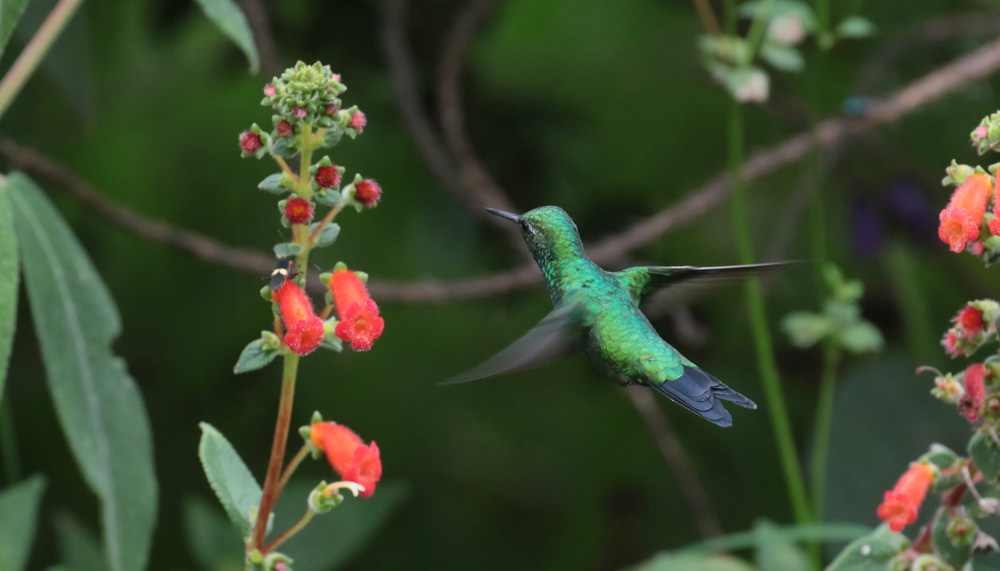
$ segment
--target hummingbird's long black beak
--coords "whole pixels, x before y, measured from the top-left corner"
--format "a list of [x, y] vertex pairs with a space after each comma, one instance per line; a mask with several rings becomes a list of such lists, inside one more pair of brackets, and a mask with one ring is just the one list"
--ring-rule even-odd
[[516, 223], [520, 223], [520, 215], [515, 214], [507, 212], [492, 208], [485, 208], [486, 211], [494, 215], [508, 220]]

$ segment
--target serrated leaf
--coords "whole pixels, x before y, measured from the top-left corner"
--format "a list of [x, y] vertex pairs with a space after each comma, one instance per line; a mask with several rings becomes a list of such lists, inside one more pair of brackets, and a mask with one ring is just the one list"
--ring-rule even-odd
[[288, 258], [296, 255], [301, 251], [301, 247], [293, 243], [279, 243], [274, 246], [274, 252], [277, 258]]
[[657, 555], [635, 566], [628, 568], [628, 571], [756, 571], [757, 568], [741, 560], [729, 555], [711, 554], [664, 554]]
[[857, 353], [872, 352], [880, 350], [884, 344], [884, 339], [880, 331], [874, 325], [867, 321], [860, 320], [845, 326], [838, 332], [837, 339], [839, 344], [846, 350], [850, 352]]
[[239, 571], [244, 569], [243, 546], [240, 540], [233, 535], [229, 524], [218, 508], [199, 497], [191, 497], [185, 498], [182, 507], [185, 534], [190, 552], [203, 569], [222, 571]]
[[57, 541], [60, 557], [66, 568], [75, 571], [101, 571], [105, 569], [104, 559], [99, 541], [78, 519], [66, 512], [61, 512], [56, 515], [53, 523], [56, 531]]
[[284, 174], [282, 173], [274, 173], [265, 178], [258, 184], [258, 188], [263, 191], [269, 192], [273, 194], [281, 194], [287, 191], [281, 184]]
[[121, 332], [120, 318], [111, 297], [86, 254], [56, 210], [31, 179], [19, 172], [8, 176], [8, 192], [13, 211], [27, 293], [51, 392], [60, 424], [86, 482], [100, 499], [104, 549], [111, 571], [143, 569], [146, 565], [156, 514], [157, 486], [154, 473], [150, 427], [141, 396], [133, 379], [126, 373], [124, 361], [111, 353], [110, 344]]
[[238, 5], [231, 0], [196, 0], [209, 18], [218, 27], [221, 32], [232, 40], [245, 54], [249, 62], [251, 74], [256, 74], [259, 69], [259, 58], [252, 33], [245, 17]]
[[9, 40], [17, 24], [24, 12], [27, 5], [27, 0], [3, 0], [0, 3], [0, 55], [2, 55]]
[[262, 495], [261, 488], [228, 440], [212, 426], [204, 422], [199, 424], [203, 432], [199, 445], [199, 455], [209, 483], [230, 519], [237, 529], [241, 537], [248, 537], [253, 524], [249, 519], [250, 509], [258, 506]]
[[34, 476], [5, 490], [0, 495], [0, 570], [19, 571], [25, 567], [34, 537], [39, 506], [46, 481], [40, 476]]
[[766, 61], [773, 67], [778, 70], [788, 72], [797, 72], [802, 71], [805, 67], [805, 60], [799, 51], [793, 47], [774, 42], [765, 42], [761, 48], [760, 55]]
[[264, 367], [272, 362], [278, 356], [279, 351], [267, 346], [262, 339], [256, 339], [248, 344], [242, 351], [234, 368], [234, 373], [239, 374], [259, 369]]
[[[336, 240], [342, 228], [336, 223], [328, 223], [317, 237], [314, 247], [322, 247], [330, 245]], [[317, 227], [319, 223], [315, 223], [310, 226], [310, 233], [312, 233]]]
[[[0, 402], [3, 398], [6, 374], [8, 367], [16, 322], [18, 283], [19, 273], [17, 255], [17, 247], [12, 214], [5, 182], [0, 187]], [[0, 2], [0, 28], [3, 27], [3, 16], [7, 4]]]
[[844, 549], [829, 565], [825, 571], [886, 571], [889, 561], [909, 545], [909, 540], [900, 533], [890, 531], [887, 524], [882, 524], [870, 534], [854, 541], [847, 545]]
[[839, 37], [852, 39], [868, 37], [874, 34], [877, 28], [871, 21], [866, 18], [859, 16], [847, 17], [835, 27], [835, 32]]

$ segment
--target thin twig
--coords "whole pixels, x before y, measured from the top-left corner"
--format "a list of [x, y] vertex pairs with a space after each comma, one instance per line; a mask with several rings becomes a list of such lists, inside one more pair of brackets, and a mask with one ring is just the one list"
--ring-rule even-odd
[[252, 33], [257, 49], [261, 67], [259, 72], [265, 77], [272, 77], [281, 71], [274, 40], [271, 33], [270, 19], [261, 0], [241, 0], [240, 3]]
[[[801, 158], [816, 145], [827, 150], [880, 125], [892, 123], [916, 110], [1000, 69], [1000, 39], [929, 73], [871, 107], [861, 117], [829, 119], [818, 126], [816, 135], [805, 133], [794, 136], [779, 144], [757, 152], [745, 165], [744, 176], [748, 181], [760, 178]], [[19, 167], [37, 174], [69, 190], [74, 197], [115, 223], [144, 238], [188, 251], [207, 261], [259, 275], [266, 275], [273, 268], [273, 258], [244, 249], [234, 248], [193, 232], [178, 230], [162, 222], [146, 218], [99, 195], [88, 185], [54, 162], [7, 139], [0, 138], [0, 151]], [[369, 286], [373, 296], [380, 300], [407, 303], [437, 303], [487, 297], [525, 288], [540, 283], [541, 274], [534, 264], [525, 264], [506, 271], [458, 281], [389, 282], [373, 280]], [[636, 247], [652, 242], [664, 233], [697, 219], [726, 198], [731, 190], [729, 175], [720, 175], [688, 194], [687, 198], [588, 248], [591, 257], [600, 264], [617, 259]]]
[[720, 535], [722, 531], [720, 523], [707, 494], [692, 466], [689, 458], [681, 443], [656, 399], [647, 388], [635, 387], [625, 391], [636, 409], [645, 422], [661, 453], [676, 476], [684, 499], [688, 503], [703, 539], [709, 539]]
[[710, 34], [714, 35], [718, 35], [722, 32], [719, 24], [710, 4], [709, 0], [693, 0], [702, 23], [703, 28]]

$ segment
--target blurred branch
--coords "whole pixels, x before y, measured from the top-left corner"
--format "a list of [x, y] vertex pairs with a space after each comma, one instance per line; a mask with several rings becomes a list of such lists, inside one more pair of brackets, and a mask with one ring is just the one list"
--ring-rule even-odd
[[241, 6], [253, 35], [256, 45], [261, 64], [261, 75], [268, 78], [277, 74], [281, 71], [279, 64], [274, 40], [271, 32], [270, 21], [266, 9], [261, 0], [240, 0]]
[[709, 0], [694, 0], [694, 3], [702, 23], [702, 25], [706, 32], [713, 35], [718, 35], [721, 33], [721, 29], [710, 4]]
[[[801, 158], [815, 146], [830, 150], [850, 138], [884, 124], [892, 123], [922, 106], [963, 88], [972, 81], [985, 77], [1000, 68], [1000, 40], [997, 40], [926, 75], [871, 106], [865, 114], [859, 117], [830, 119], [818, 125], [815, 134], [808, 132], [794, 136], [784, 142], [755, 153], [745, 165], [744, 176], [748, 181], [760, 178]], [[207, 261], [259, 275], [266, 275], [273, 267], [273, 257], [246, 250], [231, 247], [197, 233], [175, 229], [163, 222], [146, 218], [101, 196], [90, 186], [54, 162], [7, 139], [0, 138], [0, 153], [8, 157], [16, 166], [37, 174], [67, 189], [78, 200], [120, 226], [144, 238], [188, 251]], [[600, 264], [620, 258], [636, 247], [653, 241], [666, 232], [696, 219], [724, 200], [732, 189], [729, 175], [719, 175], [688, 194], [687, 198], [588, 248], [591, 257]], [[539, 283], [541, 274], [532, 262], [503, 272], [457, 281], [386, 282], [373, 280], [370, 285], [373, 296], [381, 300], [408, 303], [436, 303], [493, 296]], [[389, 0], [388, 6], [403, 0]]]
[[676, 476], [684, 498], [688, 503], [703, 539], [708, 539], [721, 535], [722, 529], [719, 520], [711, 505], [707, 494], [692, 466], [690, 460], [677, 436], [653, 394], [646, 387], [630, 387], [625, 392], [645, 422], [661, 453]]

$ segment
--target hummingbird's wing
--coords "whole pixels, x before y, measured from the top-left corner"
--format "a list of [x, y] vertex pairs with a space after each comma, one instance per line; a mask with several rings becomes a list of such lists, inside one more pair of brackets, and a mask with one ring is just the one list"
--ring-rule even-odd
[[453, 384], [471, 381], [514, 371], [533, 368], [572, 354], [576, 349], [577, 336], [574, 332], [579, 331], [582, 320], [582, 307], [580, 303], [564, 303], [551, 312], [523, 336], [489, 359], [473, 368], [450, 378], [439, 384]]
[[637, 303], [655, 294], [655, 303], [662, 306], [677, 306], [691, 301], [706, 290], [716, 286], [732, 283], [751, 277], [769, 274], [799, 263], [794, 261], [785, 261], [743, 265], [706, 267], [684, 266], [639, 266], [616, 272], [615, 276], [630, 293]]

